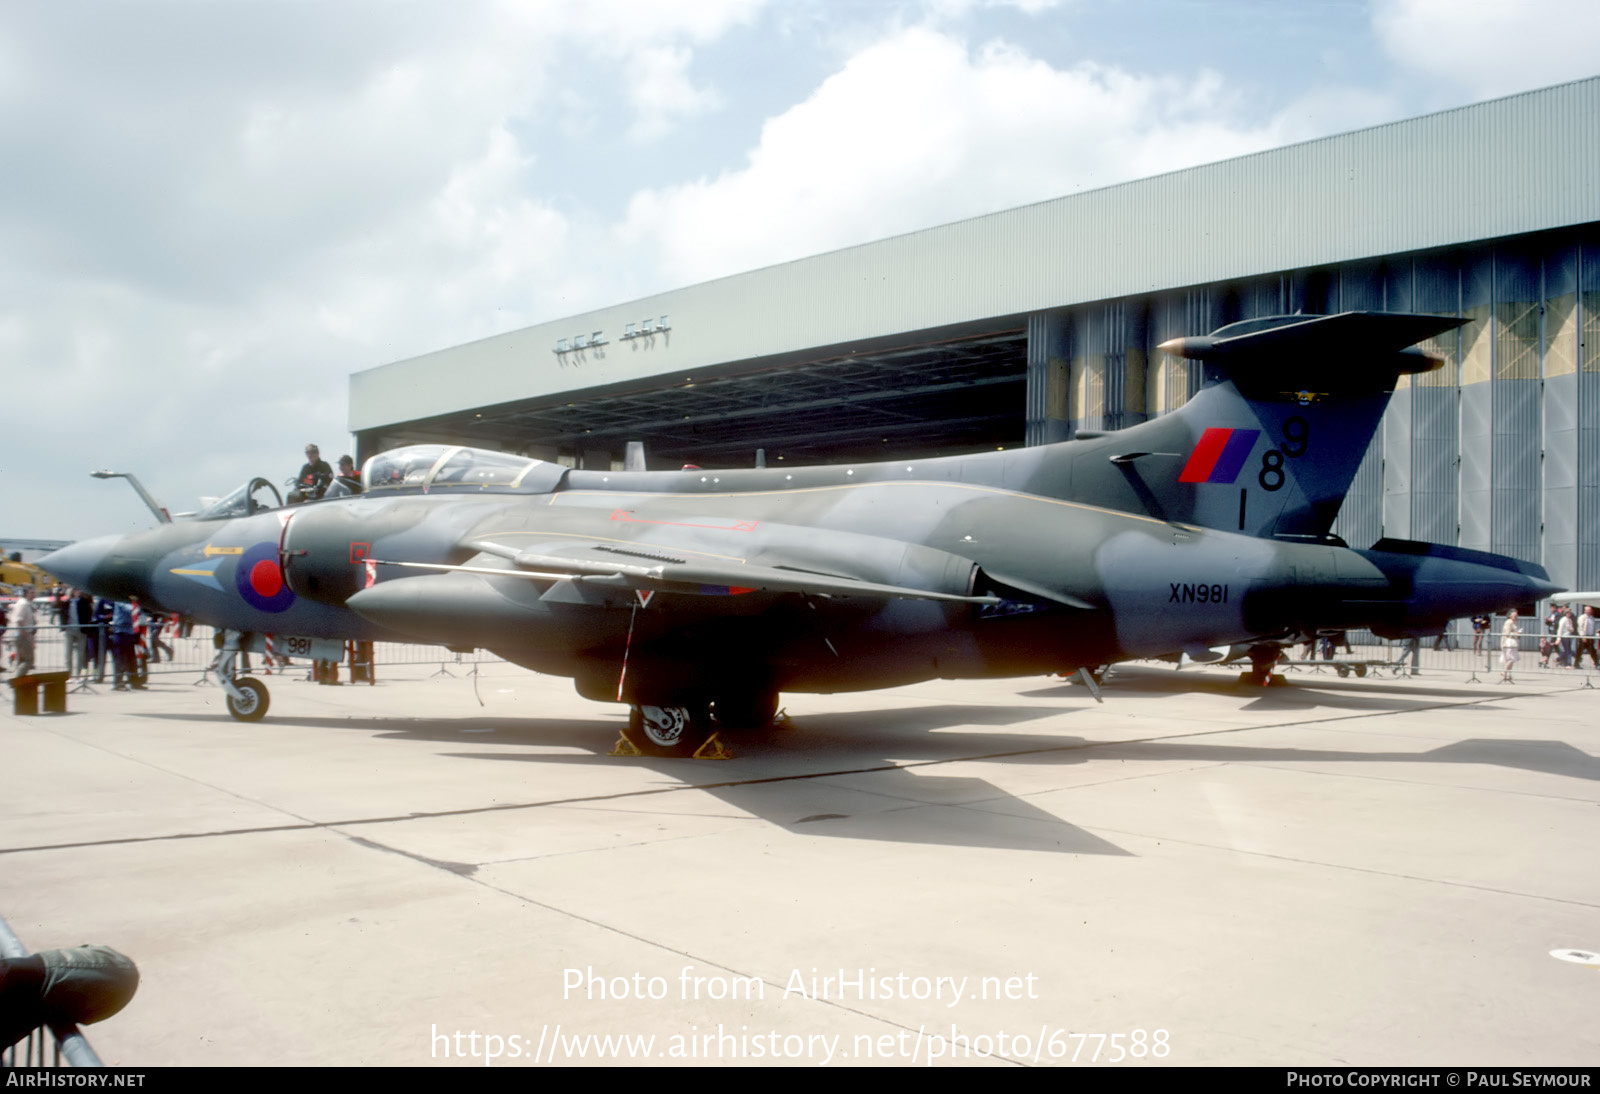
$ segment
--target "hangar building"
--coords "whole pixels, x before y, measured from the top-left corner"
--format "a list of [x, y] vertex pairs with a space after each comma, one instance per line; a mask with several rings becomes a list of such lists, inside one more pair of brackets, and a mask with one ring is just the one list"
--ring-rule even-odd
[[437, 441], [511, 450], [588, 467], [618, 467], [628, 441], [644, 440], [653, 467], [750, 465], [760, 447], [769, 463], [857, 460], [1045, 443], [1129, 425], [1180, 406], [1199, 385], [1199, 369], [1155, 349], [1162, 341], [1260, 315], [1378, 309], [1461, 315], [1472, 321], [1433, 345], [1447, 365], [1399, 387], [1335, 527], [1357, 548], [1386, 535], [1483, 549], [1538, 562], [1569, 588], [1600, 589], [1600, 77], [1034, 204], [665, 292], [353, 374], [349, 411], [361, 458], [400, 444]]

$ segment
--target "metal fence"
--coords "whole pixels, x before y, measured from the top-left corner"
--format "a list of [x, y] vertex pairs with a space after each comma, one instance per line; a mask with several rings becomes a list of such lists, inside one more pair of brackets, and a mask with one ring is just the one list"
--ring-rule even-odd
[[[102, 682], [115, 674], [103, 625], [92, 634], [78, 635], [74, 629], [54, 624], [40, 624], [25, 629], [31, 638], [31, 665], [34, 672], [71, 671], [77, 679]], [[146, 633], [142, 644], [148, 654], [143, 669], [150, 675], [190, 675], [198, 678], [205, 674], [217, 655], [213, 628], [197, 625], [184, 631], [169, 622], [156, 633]], [[372, 661], [375, 666], [416, 664], [465, 665], [500, 660], [483, 650], [458, 653], [433, 645], [378, 642], [372, 644]], [[260, 653], [250, 655], [254, 672], [311, 672], [311, 661], [303, 657], [290, 657], [275, 647], [270, 659]], [[21, 653], [16, 642], [17, 629], [6, 629], [4, 643], [0, 650], [0, 667], [8, 676], [15, 673]], [[343, 663], [349, 665], [348, 651]], [[79, 653], [73, 650], [81, 642]]]
[[[1570, 640], [1570, 651], [1564, 651], [1558, 637], [1535, 630], [1521, 636], [1516, 645], [1517, 660], [1506, 668], [1500, 630], [1491, 630], [1476, 634], [1467, 627], [1450, 629], [1440, 636], [1415, 640], [1385, 640], [1363, 631], [1350, 631], [1348, 644], [1319, 641], [1310, 649], [1298, 646], [1288, 652], [1289, 665], [1278, 671], [1369, 676], [1454, 676], [1465, 682], [1500, 682], [1503, 676], [1532, 676], [1549, 683], [1570, 677], [1575, 687], [1600, 687], [1600, 666], [1596, 662], [1597, 645], [1593, 640], [1585, 648], [1576, 637]], [[1575, 663], [1581, 658], [1587, 667], [1581, 668]]]
[[[1295, 647], [1285, 654], [1289, 663], [1279, 671], [1336, 674], [1340, 676], [1458, 674], [1465, 682], [1499, 682], [1504, 670], [1500, 630], [1476, 634], [1462, 626], [1417, 642], [1384, 640], [1364, 631], [1350, 631], [1349, 641], [1330, 648], [1320, 640], [1310, 649]], [[1575, 686], [1600, 687], [1594, 641], [1570, 638], [1571, 652], [1565, 655], [1558, 637], [1535, 630], [1521, 635], [1511, 676], [1532, 673], [1553, 681], [1557, 674], [1572, 678]], [[203, 677], [216, 656], [212, 627], [195, 626], [185, 635], [170, 625], [144, 643], [151, 652], [144, 669], [151, 675]], [[77, 658], [68, 666], [71, 639], [62, 627], [51, 624], [33, 628], [33, 669], [40, 672], [73, 669], [81, 687], [90, 681], [99, 682], [112, 675], [111, 658], [101, 641], [99, 657], [90, 652], [86, 674]], [[484, 650], [459, 653], [429, 644], [373, 643], [372, 662], [375, 667], [436, 664], [445, 675], [457, 664], [469, 672], [475, 664], [501, 660]], [[312, 662], [302, 657], [290, 658], [275, 650], [270, 661], [261, 652], [251, 655], [252, 671], [277, 674], [312, 673]], [[8, 639], [3, 654], [5, 672], [14, 672], [13, 650]], [[1574, 662], [1582, 660], [1588, 667], [1580, 669]]]
[[[0, 1049], [0, 1067], [104, 1067], [103, 1063], [75, 1024], [63, 1023], [38, 1027], [15, 1045]], [[0, 918], [0, 958], [12, 959], [28, 957], [29, 953], [4, 920]]]

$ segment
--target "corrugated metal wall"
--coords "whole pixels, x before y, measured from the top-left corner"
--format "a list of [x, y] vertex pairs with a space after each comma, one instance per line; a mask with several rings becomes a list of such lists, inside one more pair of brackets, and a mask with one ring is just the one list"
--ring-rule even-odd
[[[1462, 334], [1455, 330], [1428, 342], [1424, 348], [1445, 361], [1439, 370], [1403, 380], [1397, 395], [1405, 391], [1410, 411], [1404, 423], [1405, 440], [1388, 446], [1393, 453], [1404, 443], [1409, 464], [1400, 475], [1387, 476], [1397, 508], [1406, 514], [1390, 533], [1400, 538], [1456, 544], [1460, 533], [1461, 400], [1460, 389]], [[1393, 263], [1387, 309], [1459, 316], [1461, 304], [1459, 260], [1455, 254], [1433, 254]]]
[[[1380, 427], [1371, 440], [1335, 523], [1334, 532], [1353, 544], [1367, 545], [1382, 537], [1384, 528], [1385, 474], [1385, 429]], [[1374, 310], [1383, 308], [1384, 288], [1381, 263], [1352, 263], [1332, 271], [1324, 280], [1327, 286], [1321, 310], [1331, 313], [1353, 310]]]
[[1577, 282], [1579, 249], [1571, 240], [1543, 255], [1542, 272], [1543, 292], [1542, 301], [1543, 386], [1541, 414], [1544, 425], [1542, 515], [1545, 562], [1549, 569], [1576, 577], [1578, 557], [1578, 515], [1577, 500], [1580, 477], [1578, 450], [1578, 331]]
[[1600, 590], [1600, 230], [1581, 233], [1578, 240], [1577, 285], [1578, 314], [1576, 325], [1580, 335], [1578, 351], [1576, 457], [1579, 478], [1575, 498], [1577, 554], [1573, 585], [1584, 591]]
[[1492, 423], [1490, 551], [1531, 560], [1541, 557], [1540, 493], [1541, 489], [1543, 315], [1541, 252], [1537, 249], [1503, 245], [1493, 249]]
[[1029, 445], [1046, 444], [1069, 439], [1070, 414], [1066, 404], [1069, 363], [1069, 332], [1070, 317], [1066, 311], [1036, 313], [1028, 318], [1026, 357], [1026, 398], [1025, 443]]

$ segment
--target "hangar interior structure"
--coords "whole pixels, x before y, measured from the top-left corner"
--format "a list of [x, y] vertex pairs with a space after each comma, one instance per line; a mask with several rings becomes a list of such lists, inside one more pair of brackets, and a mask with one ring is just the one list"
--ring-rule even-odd
[[404, 443], [441, 442], [500, 449], [585, 467], [620, 468], [627, 441], [644, 441], [651, 468], [750, 466], [761, 448], [769, 465], [886, 459], [1071, 440], [1079, 431], [1123, 428], [1181, 406], [1199, 386], [1200, 369], [1155, 347], [1253, 316], [1373, 309], [1458, 315], [1470, 321], [1430, 347], [1446, 360], [1442, 370], [1402, 380], [1334, 528], [1356, 548], [1388, 535], [1482, 549], [1544, 564], [1555, 581], [1576, 589], [1600, 589], [1600, 77], [1024, 206], [698, 284], [355, 373], [350, 380], [350, 416], [360, 459]]

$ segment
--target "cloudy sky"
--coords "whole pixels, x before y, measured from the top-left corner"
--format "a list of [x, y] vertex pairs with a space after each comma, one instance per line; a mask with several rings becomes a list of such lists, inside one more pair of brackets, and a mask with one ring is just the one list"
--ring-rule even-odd
[[258, 473], [278, 481], [295, 473], [309, 439], [330, 459], [347, 450], [347, 375], [356, 370], [716, 276], [1137, 177], [1592, 75], [1600, 70], [1600, 7], [1591, 0], [762, 0], [212, 0], [9, 0], [0, 10], [0, 356], [5, 411], [0, 438], [0, 537], [75, 538], [148, 526], [151, 518], [124, 484], [90, 479], [96, 467], [136, 472], [168, 508], [184, 511]]

